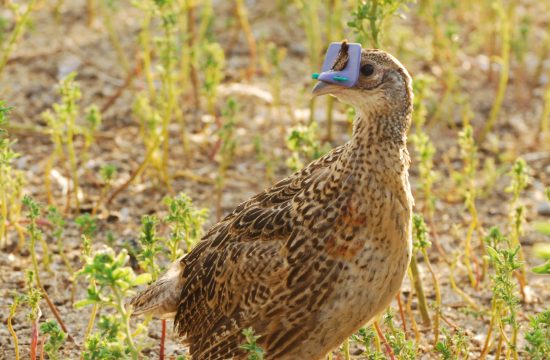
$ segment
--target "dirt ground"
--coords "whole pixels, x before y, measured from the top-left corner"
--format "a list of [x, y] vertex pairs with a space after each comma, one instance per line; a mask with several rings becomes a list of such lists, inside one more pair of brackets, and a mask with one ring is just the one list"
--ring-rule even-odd
[[[27, 182], [24, 190], [45, 204], [44, 165], [53, 147], [40, 114], [57, 101], [56, 84], [67, 72], [76, 71], [82, 91], [81, 109], [94, 103], [101, 107], [106, 106], [127, 77], [100, 21], [89, 29], [86, 25], [83, 1], [66, 1], [58, 21], [45, 8], [34, 13], [32, 26], [19, 44], [0, 81], [0, 98], [15, 108], [11, 113], [10, 136], [17, 139], [15, 148], [21, 155], [16, 161], [16, 167], [24, 171]], [[222, 202], [224, 213], [272, 183], [256, 153], [254, 142], [258, 135], [276, 164], [274, 181], [291, 173], [284, 161], [290, 152], [284, 147], [289, 128], [308, 119], [309, 89], [314, 85], [308, 76], [317, 69], [308, 68], [306, 41], [296, 41], [296, 25], [283, 19], [265, 2], [250, 2], [249, 11], [255, 34], [289, 49], [283, 65], [284, 89], [281, 108], [274, 108], [262, 94], [269, 93], [269, 74], [259, 75], [246, 84], [251, 91], [244, 95], [235, 92], [232, 84], [241, 83], [248, 59], [244, 38], [234, 31], [224, 31], [226, 24], [221, 20], [216, 22], [218, 40], [227, 51], [227, 75], [220, 91], [219, 108], [231, 95], [239, 103], [237, 152], [235, 161], [228, 171]], [[507, 171], [515, 158], [521, 155], [530, 167], [531, 183], [521, 199], [527, 207], [527, 223], [522, 241], [528, 269], [541, 263], [532, 255], [532, 244], [549, 240], [532, 229], [529, 222], [550, 220], [549, 204], [544, 200], [544, 188], [550, 186], [550, 145], [539, 142], [537, 129], [543, 106], [542, 93], [547, 77], [525, 85], [521, 78], [512, 76], [496, 132], [479, 146], [480, 164], [493, 157], [497, 168], [495, 183], [479, 178], [479, 189], [490, 187], [477, 201], [479, 216], [485, 230], [494, 225], [507, 226], [510, 194], [505, 191], [510, 181]], [[439, 175], [433, 189], [437, 197], [434, 229], [447, 256], [441, 255], [432, 247], [430, 257], [440, 281], [444, 317], [464, 329], [470, 338], [471, 359], [477, 357], [487, 329], [488, 319], [468, 310], [460, 297], [450, 288], [448, 264], [456, 252], [461, 252], [464, 235], [471, 219], [454, 187], [451, 171], [461, 167], [456, 137], [460, 115], [450, 110], [452, 119], [428, 125], [428, 131], [437, 148], [436, 169]], [[116, 164], [119, 174], [114, 187], [126, 181], [143, 158], [144, 150], [137, 123], [132, 114], [132, 104], [135, 94], [147, 85], [138, 77], [103, 113], [103, 124], [88, 162], [82, 166], [80, 177], [85, 195], [81, 209], [88, 212], [99, 195], [101, 184], [97, 169], [104, 163]], [[216, 222], [215, 198], [212, 184], [216, 177], [218, 162], [210, 156], [216, 143], [217, 124], [182, 98], [180, 104], [188, 121], [191, 156], [185, 154], [180, 140], [181, 130], [177, 124], [170, 128], [172, 138], [170, 168], [174, 173], [172, 194], [188, 193], [197, 205], [211, 209], [207, 227]], [[162, 198], [170, 194], [149, 168], [98, 215], [98, 240], [105, 240], [110, 232], [114, 235], [117, 249], [135, 244], [142, 214], [165, 214]], [[78, 358], [89, 309], [75, 310], [72, 305], [69, 290], [70, 276], [55, 250], [51, 272], [43, 272], [42, 280], [77, 342], [65, 345], [64, 356], [69, 359]], [[488, 81], [483, 68], [485, 58], [461, 53], [461, 84], [472, 103], [473, 125], [480, 129], [491, 108], [496, 82]], [[0, 322], [5, 325], [14, 292], [24, 288], [24, 271], [32, 266], [28, 250], [15, 253], [12, 245], [0, 252]], [[547, 278], [529, 274], [529, 303], [521, 303], [520, 318], [525, 329], [528, 316], [547, 308], [550, 301], [550, 286]], [[115, 23], [125, 51], [132, 61], [138, 49], [136, 39], [140, 24], [139, 12], [131, 7], [116, 13]], [[477, 292], [468, 285], [465, 268], [459, 265], [456, 275], [460, 287], [485, 309], [489, 308], [492, 294], [487, 286]], [[81, 242], [77, 227], [69, 222], [64, 238], [66, 252], [76, 268], [80, 266]], [[410, 45], [403, 50], [410, 62], [405, 64], [414, 76], [427, 72], [437, 78], [442, 68], [426, 62], [422, 56], [415, 57]], [[21, 310], [14, 319], [23, 358], [27, 358], [30, 339], [30, 325]], [[342, 106], [336, 105], [333, 146], [343, 143], [349, 136], [349, 126]], [[146, 358], [158, 358], [159, 321], [152, 321], [147, 334], [152, 347], [143, 353]], [[5, 326], [0, 326], [0, 359], [14, 359], [12, 340]], [[423, 207], [416, 160], [411, 169], [413, 191], [417, 200], [417, 209]], [[315, 115], [322, 133], [326, 126], [325, 99], [316, 102]], [[187, 351], [169, 333], [167, 351], [170, 359]], [[434, 301], [433, 287], [425, 265], [419, 257], [427, 298]], [[421, 349], [422, 359], [439, 358], [425, 351], [431, 335], [429, 329], [420, 329], [426, 334]], [[231, 5], [216, 1], [216, 11], [222, 14], [230, 13]], [[62, 205], [61, 182], [54, 180], [56, 195]], [[410, 283], [406, 280], [401, 291], [405, 300], [410, 293]], [[87, 290], [81, 282], [75, 298], [82, 298]], [[42, 305], [43, 319], [54, 318], [47, 307]], [[178, 170], [184, 170], [208, 181], [197, 181]], [[10, 242], [16, 243], [16, 232], [10, 232]]]

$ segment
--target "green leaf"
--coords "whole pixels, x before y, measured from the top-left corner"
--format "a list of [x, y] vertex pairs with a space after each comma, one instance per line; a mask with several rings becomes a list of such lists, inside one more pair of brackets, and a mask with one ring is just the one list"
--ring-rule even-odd
[[537, 274], [545, 275], [550, 275], [550, 260], [543, 264], [532, 268], [532, 271]]
[[546, 259], [550, 259], [550, 243], [538, 243], [533, 246], [533, 253], [539, 258]]
[[133, 280], [132, 284], [135, 286], [137, 286], [147, 284], [150, 282], [151, 282], [152, 278], [151, 274], [147, 273], [145, 273], [138, 276]]
[[534, 222], [533, 224], [533, 228], [540, 233], [544, 234], [545, 235], [550, 236], [550, 222]]
[[[122, 268], [116, 268], [113, 272], [113, 277], [116, 279], [121, 279], [127, 277], [129, 273], [130, 273], [128, 268], [126, 267]], [[124, 264], [125, 262], [121, 263], [118, 264], [120, 264], [119, 266]]]
[[74, 307], [77, 309], [79, 309], [89, 305], [93, 305], [99, 302], [95, 301], [97, 300], [87, 299], [82, 299], [84, 300], [80, 300], [74, 303]]
[[496, 260], [499, 259], [499, 255], [497, 251], [493, 248], [489, 246], [485, 248], [487, 252], [490, 257], [491, 258]]

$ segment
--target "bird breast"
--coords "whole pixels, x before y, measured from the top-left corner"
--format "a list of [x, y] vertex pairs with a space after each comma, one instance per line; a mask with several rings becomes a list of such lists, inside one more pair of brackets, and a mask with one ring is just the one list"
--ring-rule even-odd
[[339, 277], [338, 289], [327, 303], [329, 306], [324, 313], [326, 317], [323, 321], [335, 323], [333, 328], [342, 327], [345, 323], [349, 329], [342, 329], [351, 333], [374, 317], [388, 306], [400, 287], [410, 260], [412, 247], [411, 234], [412, 199], [406, 171], [398, 172], [364, 171], [359, 177], [358, 186], [342, 208], [334, 236], [326, 240], [326, 252], [333, 258], [343, 261], [345, 265]]

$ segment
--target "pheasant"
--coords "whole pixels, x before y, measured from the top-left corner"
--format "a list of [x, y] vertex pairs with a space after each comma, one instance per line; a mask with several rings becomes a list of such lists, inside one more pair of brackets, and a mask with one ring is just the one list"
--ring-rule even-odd
[[[265, 352], [265, 359], [320, 359], [385, 309], [399, 290], [411, 257], [411, 218], [413, 203], [408, 177], [410, 159], [406, 146], [406, 134], [410, 125], [412, 109], [412, 81], [406, 69], [391, 55], [381, 50], [359, 49], [358, 76], [353, 86], [344, 86], [332, 81], [319, 81], [312, 91], [315, 96], [329, 94], [355, 107], [356, 115], [351, 140], [236, 207], [230, 214], [210, 229], [194, 249], [173, 264], [166, 274], [130, 301], [134, 315], [146, 313], [165, 318], [174, 317], [174, 331], [188, 345], [192, 359], [246, 359], [247, 353], [240, 347], [245, 341], [243, 330], [251, 327], [259, 338], [257, 343]], [[348, 62], [347, 44], [343, 44], [329, 71], [343, 70]]]

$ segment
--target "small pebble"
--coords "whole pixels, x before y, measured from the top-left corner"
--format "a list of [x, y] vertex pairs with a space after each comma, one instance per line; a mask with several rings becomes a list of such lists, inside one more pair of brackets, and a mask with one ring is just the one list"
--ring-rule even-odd
[[537, 213], [542, 216], [546, 216], [550, 217], [550, 202], [545, 202], [547, 201], [540, 203], [539, 203], [537, 207]]

